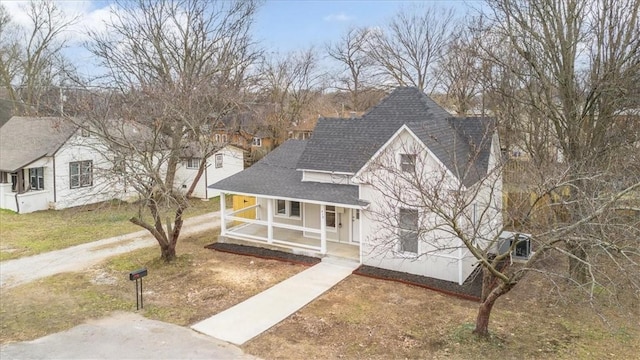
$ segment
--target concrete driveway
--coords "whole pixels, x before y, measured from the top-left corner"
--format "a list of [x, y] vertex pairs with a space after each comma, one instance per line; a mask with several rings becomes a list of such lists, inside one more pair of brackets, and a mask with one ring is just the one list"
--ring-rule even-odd
[[252, 356], [244, 354], [241, 349], [233, 345], [199, 333], [184, 327], [144, 318], [143, 316], [133, 313], [116, 312], [112, 316], [98, 320], [94, 320], [66, 331], [50, 335], [28, 342], [7, 344], [0, 347], [0, 358], [4, 360], [15, 359], [258, 359]]

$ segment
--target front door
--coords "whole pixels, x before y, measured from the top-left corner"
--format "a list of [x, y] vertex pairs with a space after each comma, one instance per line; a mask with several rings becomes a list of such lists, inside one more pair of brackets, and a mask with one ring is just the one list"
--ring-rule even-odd
[[351, 242], [358, 243], [360, 242], [360, 210], [358, 209], [350, 209], [351, 215]]

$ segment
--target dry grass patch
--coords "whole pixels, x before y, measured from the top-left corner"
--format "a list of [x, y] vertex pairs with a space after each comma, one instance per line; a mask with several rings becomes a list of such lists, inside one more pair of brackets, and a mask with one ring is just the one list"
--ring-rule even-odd
[[140, 312], [147, 317], [180, 325], [189, 325], [215, 314], [252, 296], [305, 269], [307, 267], [271, 260], [266, 260], [217, 252], [202, 248], [217, 235], [209, 233], [182, 239], [178, 245], [179, 260], [168, 265], [159, 261], [159, 249], [155, 247], [138, 250], [125, 255], [115, 257], [81, 274], [72, 273], [58, 275], [3, 291], [0, 301], [0, 343], [29, 340], [73, 327], [89, 319], [103, 317], [114, 310], [135, 311], [135, 283], [128, 280], [128, 272], [145, 266], [150, 274], [143, 279], [144, 307]]
[[503, 358], [512, 359], [531, 358], [538, 359], [563, 358], [636, 358], [640, 350], [637, 310], [624, 318], [611, 312], [612, 327], [605, 326], [596, 315], [582, 305], [559, 304], [548, 294], [519, 288], [501, 299], [496, 306], [490, 327], [493, 336], [487, 340], [478, 340], [471, 333], [476, 313], [477, 303], [448, 296], [413, 286], [353, 275], [289, 318], [243, 346], [246, 352], [268, 359], [372, 359], [425, 358], [485, 359]]

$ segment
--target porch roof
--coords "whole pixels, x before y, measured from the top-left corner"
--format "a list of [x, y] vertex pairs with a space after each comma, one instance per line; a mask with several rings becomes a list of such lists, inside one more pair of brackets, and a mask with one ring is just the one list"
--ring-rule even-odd
[[351, 185], [311, 182], [302, 182], [302, 172], [296, 170], [298, 160], [305, 148], [308, 140], [288, 140], [251, 167], [209, 186], [209, 188], [228, 192], [234, 192], [259, 196], [278, 197], [292, 199], [332, 203], [361, 207], [369, 204], [359, 199], [358, 185]]
[[0, 159], [0, 171], [13, 172], [45, 156], [53, 156], [56, 152], [70, 137], [77, 128], [62, 118], [54, 117], [24, 117], [14, 116], [4, 125], [0, 129], [0, 148], [2, 152]]

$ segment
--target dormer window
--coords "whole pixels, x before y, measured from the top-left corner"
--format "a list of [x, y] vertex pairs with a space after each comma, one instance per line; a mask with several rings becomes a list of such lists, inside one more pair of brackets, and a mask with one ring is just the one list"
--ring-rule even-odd
[[400, 160], [401, 170], [404, 172], [411, 172], [415, 171], [416, 158], [416, 154], [401, 154], [400, 156]]

